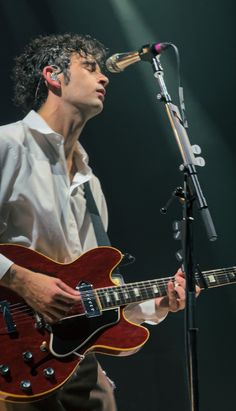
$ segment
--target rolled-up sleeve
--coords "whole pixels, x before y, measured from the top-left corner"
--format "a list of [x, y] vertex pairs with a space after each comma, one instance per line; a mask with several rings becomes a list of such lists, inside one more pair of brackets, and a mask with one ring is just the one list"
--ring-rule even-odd
[[140, 303], [133, 303], [128, 305], [125, 309], [125, 315], [127, 319], [135, 323], [140, 324], [144, 322], [150, 324], [154, 325], [158, 324], [166, 318], [167, 314], [163, 315], [158, 315], [158, 310], [156, 309], [155, 300], [153, 299]]
[[9, 269], [13, 263], [10, 259], [6, 258], [4, 255], [0, 254], [0, 281], [2, 278], [6, 273]]

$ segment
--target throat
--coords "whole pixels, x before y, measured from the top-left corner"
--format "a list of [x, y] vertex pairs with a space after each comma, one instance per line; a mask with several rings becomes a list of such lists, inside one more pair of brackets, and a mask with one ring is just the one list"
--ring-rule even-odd
[[76, 175], [77, 170], [74, 162], [73, 159], [68, 159], [66, 160], [67, 164], [67, 168], [70, 179], [70, 183], [72, 183], [75, 173]]

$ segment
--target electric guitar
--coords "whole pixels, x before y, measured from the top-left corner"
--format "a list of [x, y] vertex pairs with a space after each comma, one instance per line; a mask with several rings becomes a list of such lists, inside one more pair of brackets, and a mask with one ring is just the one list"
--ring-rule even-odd
[[[139, 350], [145, 343], [149, 336], [149, 331], [143, 326], [134, 324], [126, 319], [124, 311], [125, 306], [133, 302], [139, 302], [166, 295], [167, 285], [174, 277], [131, 283], [117, 286], [112, 279], [112, 272], [122, 259], [121, 251], [111, 247], [98, 247], [87, 252], [74, 261], [68, 264], [58, 263], [32, 250], [22, 246], [8, 244], [0, 245], [0, 253], [11, 259], [17, 264], [33, 271], [42, 273], [59, 278], [71, 287], [80, 291], [81, 297], [81, 302], [73, 306], [71, 310], [59, 321], [53, 324], [47, 324], [41, 316], [26, 304], [24, 300], [8, 288], [0, 287], [0, 400], [12, 402], [32, 402], [43, 398], [51, 394], [68, 380], [87, 353], [92, 351], [119, 356], [130, 355]], [[207, 271], [196, 275], [196, 282], [202, 289], [216, 287], [236, 282], [236, 267]]]

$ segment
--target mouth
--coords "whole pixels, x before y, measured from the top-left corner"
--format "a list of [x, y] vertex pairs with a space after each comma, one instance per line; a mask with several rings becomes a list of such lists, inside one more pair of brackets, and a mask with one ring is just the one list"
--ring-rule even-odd
[[96, 90], [97, 93], [99, 97], [103, 100], [104, 100], [106, 92], [106, 90], [104, 88], [100, 88]]

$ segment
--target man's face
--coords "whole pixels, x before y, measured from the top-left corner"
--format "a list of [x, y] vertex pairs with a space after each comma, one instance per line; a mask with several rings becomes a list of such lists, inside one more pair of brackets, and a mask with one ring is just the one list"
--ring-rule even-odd
[[101, 72], [100, 68], [92, 56], [87, 56], [83, 57], [78, 54], [73, 54], [71, 58], [71, 63], [69, 69], [69, 81], [67, 85], [63, 76], [61, 83], [61, 97], [65, 105], [69, 105], [74, 112], [79, 111], [87, 119], [91, 118], [102, 111], [105, 97], [105, 89], [109, 82], [107, 77]]

